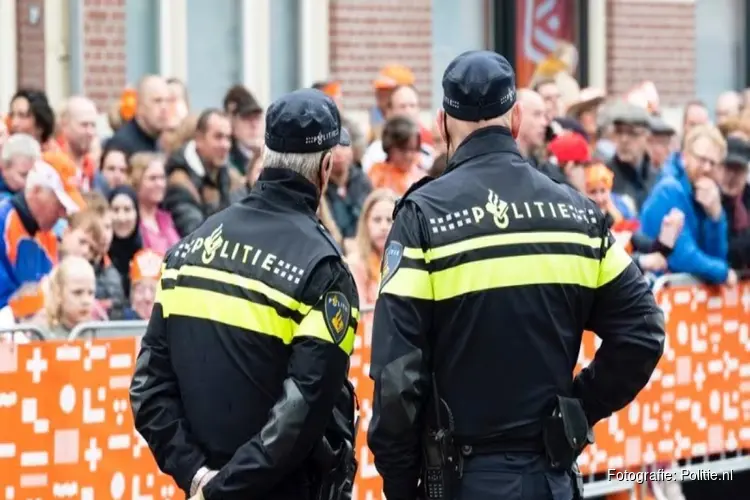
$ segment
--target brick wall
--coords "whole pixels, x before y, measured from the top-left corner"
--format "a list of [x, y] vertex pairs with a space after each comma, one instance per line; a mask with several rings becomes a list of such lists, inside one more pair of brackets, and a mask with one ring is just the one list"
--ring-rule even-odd
[[[44, 34], [44, 2], [40, 0], [0, 0], [1, 1], [16, 1], [17, 47], [17, 59], [18, 87], [31, 87], [39, 89], [45, 89], [45, 57]], [[38, 9], [38, 17], [35, 25], [31, 24], [30, 14], [33, 7]], [[1, 104], [7, 107], [7, 102]]]
[[607, 47], [608, 69], [607, 82], [609, 93], [622, 94], [643, 80], [652, 80], [659, 91], [661, 101], [664, 106], [680, 105], [694, 97], [695, 89], [695, 15], [693, 1], [680, 2], [660, 0], [609, 0], [607, 12]]
[[427, 109], [431, 102], [431, 0], [330, 0], [330, 52], [332, 77], [341, 80], [345, 106], [347, 110], [366, 110], [374, 104], [372, 88], [372, 82], [383, 65], [390, 63], [400, 63], [410, 67], [414, 71], [421, 101]]
[[126, 50], [125, 46], [126, 22], [125, 0], [84, 0], [83, 7], [83, 92], [95, 102], [100, 110], [106, 110], [112, 101], [118, 98], [126, 83]]

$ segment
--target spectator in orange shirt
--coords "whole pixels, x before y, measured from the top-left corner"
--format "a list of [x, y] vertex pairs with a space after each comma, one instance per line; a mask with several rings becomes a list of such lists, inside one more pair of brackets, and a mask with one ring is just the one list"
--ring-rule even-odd
[[59, 117], [59, 127], [60, 133], [56, 139], [61, 150], [67, 154], [77, 166], [80, 184], [84, 191], [88, 191], [93, 185], [96, 168], [96, 161], [92, 154], [92, 147], [97, 138], [96, 131], [97, 110], [95, 104], [88, 98], [81, 96], [73, 96], [67, 100]]
[[383, 188], [391, 189], [399, 195], [403, 195], [413, 183], [424, 177], [426, 173], [419, 163], [421, 148], [420, 133], [417, 124], [412, 120], [404, 116], [398, 116], [389, 120], [383, 130], [383, 148], [386, 153], [386, 161], [374, 165], [368, 173], [374, 189]]

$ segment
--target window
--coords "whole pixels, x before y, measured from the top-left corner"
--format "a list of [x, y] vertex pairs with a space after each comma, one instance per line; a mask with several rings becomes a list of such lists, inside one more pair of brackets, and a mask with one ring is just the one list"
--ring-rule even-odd
[[271, 72], [270, 77], [271, 99], [274, 100], [286, 93], [298, 89], [302, 84], [300, 80], [300, 8], [298, 0], [272, 0], [270, 11], [271, 22], [270, 39], [270, 60]]
[[242, 14], [240, 0], [224, 0], [216, 2], [209, 2], [202, 0], [187, 0], [187, 80], [192, 108], [199, 109], [210, 107], [221, 107], [223, 98], [226, 92], [232, 85], [242, 82]]
[[159, 44], [158, 30], [159, 22], [159, 11], [157, 2], [150, 0], [127, 0], [125, 5], [126, 13], [126, 79], [129, 84], [135, 85], [140, 78], [147, 74], [158, 73], [159, 65], [158, 56], [159, 52], [158, 48]]

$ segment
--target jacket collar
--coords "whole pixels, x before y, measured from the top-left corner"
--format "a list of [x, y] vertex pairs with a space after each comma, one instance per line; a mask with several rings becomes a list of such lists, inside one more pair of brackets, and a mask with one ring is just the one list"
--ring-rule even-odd
[[33, 236], [41, 229], [33, 216], [22, 191], [11, 198], [11, 203], [18, 214], [19, 218], [27, 232], [31, 236]]
[[303, 212], [311, 212], [313, 216], [317, 217], [316, 213], [319, 205], [319, 193], [317, 187], [311, 182], [301, 175], [286, 168], [280, 167], [264, 167], [252, 191], [253, 194], [257, 194], [259, 197], [275, 201], [294, 207]]
[[446, 173], [457, 168], [461, 165], [477, 157], [494, 153], [508, 153], [516, 155], [519, 159], [523, 159], [512, 136], [511, 132], [508, 128], [500, 126], [491, 126], [476, 130], [467, 136], [464, 141], [460, 144], [449, 160], [448, 165], [445, 171]]

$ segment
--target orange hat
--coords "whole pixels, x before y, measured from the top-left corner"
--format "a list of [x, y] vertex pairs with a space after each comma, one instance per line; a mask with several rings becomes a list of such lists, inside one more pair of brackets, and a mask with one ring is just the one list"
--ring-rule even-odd
[[28, 175], [27, 185], [46, 187], [53, 191], [69, 215], [85, 208], [86, 204], [80, 192], [76, 165], [68, 155], [59, 151], [44, 152], [41, 160], [36, 161]]
[[601, 163], [597, 163], [587, 167], [585, 173], [586, 188], [591, 189], [599, 185], [603, 184], [607, 189], [611, 190], [613, 185], [614, 173], [605, 165]]
[[125, 88], [120, 97], [120, 101], [119, 112], [121, 117], [124, 121], [128, 121], [134, 118], [137, 104], [137, 94], [135, 89], [131, 88]]
[[329, 97], [333, 98], [337, 97], [341, 95], [341, 83], [338, 81], [331, 81], [324, 84], [320, 89], [323, 92]]
[[149, 279], [158, 280], [160, 276], [163, 256], [152, 250], [146, 248], [135, 253], [130, 263], [130, 267], [129, 276], [132, 284], [145, 279]]
[[401, 85], [414, 85], [415, 81], [415, 77], [412, 71], [406, 66], [398, 64], [390, 64], [382, 68], [378, 76], [373, 83], [375, 90], [385, 90], [392, 89]]

